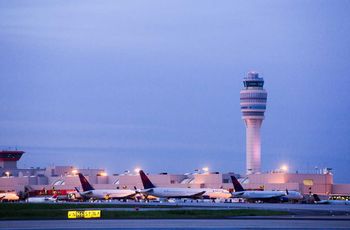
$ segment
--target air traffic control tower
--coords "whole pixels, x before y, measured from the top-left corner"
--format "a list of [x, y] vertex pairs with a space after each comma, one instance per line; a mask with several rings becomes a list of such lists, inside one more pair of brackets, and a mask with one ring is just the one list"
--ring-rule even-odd
[[242, 119], [244, 120], [246, 127], [246, 171], [247, 175], [261, 172], [261, 143], [260, 130], [264, 117], [264, 113], [266, 109], [267, 93], [263, 87], [264, 83], [263, 78], [260, 78], [258, 73], [254, 72], [248, 72], [247, 76], [243, 78], [244, 88], [240, 92], [240, 103], [242, 115]]
[[3, 169], [17, 169], [17, 162], [22, 156], [24, 152], [25, 151], [11, 150], [0, 150], [0, 172], [2, 168]]

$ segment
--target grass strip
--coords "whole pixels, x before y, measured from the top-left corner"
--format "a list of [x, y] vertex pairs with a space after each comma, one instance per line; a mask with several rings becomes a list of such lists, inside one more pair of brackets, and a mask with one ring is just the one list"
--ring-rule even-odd
[[[241, 209], [227, 210], [199, 210], [173, 210], [139, 211], [129, 211], [107, 210], [101, 210], [101, 219], [218, 219], [230, 217], [235, 216], [263, 216], [284, 215], [288, 215], [288, 212], [264, 210]], [[18, 209], [19, 206], [15, 207], [17, 208], [5, 210], [0, 208], [0, 220], [35, 220], [42, 219], [40, 220], [49, 219], [67, 219], [67, 214], [68, 210], [57, 209], [55, 206], [51, 206], [51, 208], [47, 209], [40, 209], [37, 205], [35, 209], [26, 208], [22, 209]], [[80, 206], [77, 210], [83, 210]]]
[[151, 205], [141, 204], [114, 203], [108, 204], [103, 204], [93, 203], [89, 204], [85, 203], [0, 203], [0, 211], [5, 210], [5, 211], [10, 210], [27, 210], [25, 209], [34, 210], [41, 210], [46, 209], [50, 210], [59, 209], [59, 210], [66, 209], [88, 209], [109, 208], [137, 208], [135, 207], [144, 208], [178, 208], [179, 206], [154, 205], [150, 206]]
[[277, 211], [261, 210], [242, 209], [234, 210], [168, 210], [160, 211], [162, 210], [156, 211], [135, 211], [131, 212], [115, 211], [106, 211], [102, 213], [102, 217], [106, 219], [221, 219], [228, 218], [234, 216], [265, 216], [284, 215], [288, 215], [288, 212]]

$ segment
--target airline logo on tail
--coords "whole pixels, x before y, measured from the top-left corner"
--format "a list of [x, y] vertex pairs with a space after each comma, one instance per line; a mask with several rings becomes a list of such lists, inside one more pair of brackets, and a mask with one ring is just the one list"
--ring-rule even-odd
[[155, 188], [154, 184], [153, 184], [144, 172], [145, 171], [141, 170], [139, 171], [141, 178], [142, 182], [144, 187], [144, 189], [148, 189]]
[[231, 176], [231, 178], [235, 191], [235, 192], [239, 192], [244, 191], [244, 189], [235, 176]]
[[80, 173], [78, 173], [81, 184], [84, 192], [87, 191], [94, 190], [94, 188], [92, 186], [84, 176]]

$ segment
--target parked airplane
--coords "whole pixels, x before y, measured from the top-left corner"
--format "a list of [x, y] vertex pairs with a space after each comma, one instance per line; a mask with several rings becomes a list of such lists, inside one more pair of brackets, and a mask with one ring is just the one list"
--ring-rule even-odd
[[84, 176], [80, 173], [79, 172], [79, 177], [82, 187], [83, 191], [81, 192], [76, 188], [75, 188], [77, 191], [83, 198], [88, 199], [123, 199], [132, 198], [136, 195], [136, 191], [132, 190], [116, 189], [94, 189], [92, 186]]
[[8, 192], [6, 193], [0, 193], [0, 199], [1, 203], [3, 201], [17, 201], [19, 200], [19, 196], [14, 192]]
[[232, 194], [234, 198], [241, 198], [245, 199], [249, 201], [259, 201], [276, 202], [292, 200], [300, 200], [304, 197], [298, 192], [294, 191], [287, 191], [289, 190], [283, 191], [246, 191], [239, 182], [234, 176], [230, 176], [235, 190]]
[[208, 188], [204, 188], [205, 193], [203, 194], [203, 198], [214, 199], [227, 199], [232, 198], [232, 194], [227, 190], [223, 189], [216, 189]]
[[57, 200], [58, 195], [56, 194], [50, 197], [46, 196], [29, 197], [26, 200], [26, 202], [31, 203], [43, 203], [52, 202], [56, 202]]
[[183, 188], [161, 187], [156, 187], [150, 180], [143, 170], [139, 171], [144, 188], [144, 189], [139, 191], [146, 196], [150, 195], [161, 198], [191, 198], [195, 199], [202, 198], [208, 198], [212, 199], [219, 198], [230, 198], [231, 194], [226, 190], [222, 189], [214, 189], [204, 188], [200, 189], [188, 188]]
[[316, 204], [331, 204], [346, 205], [350, 205], [350, 201], [346, 200], [321, 200], [317, 194], [313, 194], [314, 199]]

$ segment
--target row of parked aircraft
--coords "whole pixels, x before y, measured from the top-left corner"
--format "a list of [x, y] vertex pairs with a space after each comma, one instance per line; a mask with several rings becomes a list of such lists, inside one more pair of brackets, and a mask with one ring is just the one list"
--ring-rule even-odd
[[[56, 193], [55, 195], [51, 196], [45, 196], [29, 197], [25, 200], [28, 202], [37, 203], [49, 202], [53, 202], [57, 200], [58, 196]], [[19, 195], [15, 192], [7, 192], [5, 193], [0, 193], [0, 202], [5, 201], [16, 201], [20, 200], [20, 199]]]
[[245, 191], [237, 179], [233, 176], [230, 176], [234, 186], [235, 192], [231, 193], [224, 189], [200, 188], [201, 189], [193, 188], [184, 188], [162, 187], [158, 187], [154, 185], [144, 171], [140, 170], [139, 174], [144, 188], [142, 189], [129, 190], [95, 189], [93, 187], [81, 173], [78, 174], [82, 187], [83, 191], [79, 191], [76, 187], [77, 192], [85, 199], [124, 199], [133, 198], [138, 194], [142, 194], [147, 199], [149, 196], [168, 199], [173, 198], [209, 199], [218, 199], [241, 198], [245, 199], [249, 201], [254, 201], [258, 200], [267, 202], [290, 201], [295, 201], [303, 199], [303, 197], [299, 192], [293, 191]]
[[[78, 194], [85, 200], [94, 199], [92, 200], [111, 199], [136, 199], [134, 198], [141, 195], [147, 199], [150, 197], [165, 198], [165, 199], [176, 198], [205, 199], [218, 199], [241, 198], [246, 200], [249, 202], [261, 201], [266, 202], [277, 202], [298, 201], [304, 198], [298, 191], [273, 191], [269, 190], [259, 191], [246, 191], [235, 176], [230, 176], [234, 187], [234, 192], [231, 193], [224, 189], [200, 188], [201, 189], [193, 188], [184, 188], [162, 187], [158, 187], [154, 185], [144, 171], [140, 170], [139, 174], [144, 188], [140, 189], [135, 188], [134, 190], [126, 189], [95, 189], [81, 173], [78, 174], [81, 183], [82, 191], [77, 188], [75, 188]], [[52, 196], [38, 197], [28, 197], [25, 201], [30, 202], [40, 203], [47, 202], [55, 202], [58, 198], [57, 194]], [[350, 201], [320, 200], [318, 196], [314, 194], [315, 203], [324, 204], [350, 204]], [[19, 198], [16, 193], [0, 193], [0, 200], [18, 200]]]

